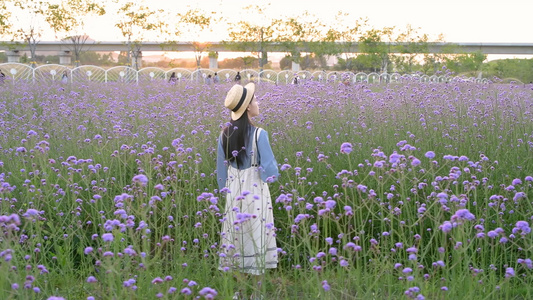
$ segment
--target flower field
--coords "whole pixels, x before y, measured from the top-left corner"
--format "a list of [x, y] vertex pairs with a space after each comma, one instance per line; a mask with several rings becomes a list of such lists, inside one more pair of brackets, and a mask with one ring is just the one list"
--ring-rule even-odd
[[311, 82], [301, 85], [258, 84], [256, 92], [262, 114], [253, 121], [267, 131], [282, 175], [271, 185], [279, 259], [278, 269], [268, 271], [258, 284], [240, 273], [218, 271], [221, 223], [225, 199], [217, 190], [215, 163], [217, 137], [230, 116], [222, 104], [229, 84], [212, 85], [151, 83], [134, 85], [92, 83], [81, 85], [5, 83], [0, 88], [0, 299], [231, 299], [237, 290], [247, 295], [257, 292], [269, 299], [533, 299], [533, 243], [531, 229], [533, 218], [533, 86], [510, 84], [441, 83], [359, 84], [349, 86]]

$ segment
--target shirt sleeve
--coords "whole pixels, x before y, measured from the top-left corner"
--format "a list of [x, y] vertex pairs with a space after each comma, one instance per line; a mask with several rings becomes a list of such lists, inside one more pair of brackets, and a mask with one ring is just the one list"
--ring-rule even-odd
[[223, 189], [226, 185], [227, 175], [228, 166], [225, 157], [225, 152], [224, 154], [222, 139], [223, 135], [222, 133], [219, 137], [218, 143], [217, 158], [217, 181], [219, 189], [219, 191]]
[[276, 181], [279, 176], [278, 166], [269, 142], [268, 134], [265, 130], [261, 130], [257, 143], [259, 160], [260, 172], [261, 179], [265, 182], [269, 182]]

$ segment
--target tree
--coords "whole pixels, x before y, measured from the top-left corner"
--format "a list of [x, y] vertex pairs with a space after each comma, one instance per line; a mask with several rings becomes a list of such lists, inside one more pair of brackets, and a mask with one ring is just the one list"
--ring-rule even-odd
[[4, 36], [4, 35], [8, 34], [9, 31], [12, 25], [10, 22], [11, 14], [11, 10], [9, 9], [7, 4], [9, 0], [5, 0], [5, 1], [0, 2], [0, 36]]
[[120, 65], [128, 65], [130, 62], [130, 57], [128, 51], [120, 51], [118, 56], [117, 59], [117, 63]]
[[406, 30], [398, 35], [396, 39], [396, 49], [400, 54], [393, 57], [394, 62], [396, 67], [400, 72], [407, 73], [411, 73], [413, 70], [413, 66], [416, 62], [416, 57], [423, 53], [428, 53], [429, 49], [428, 42], [429, 38], [427, 34], [421, 34], [417, 31], [421, 28], [414, 28], [410, 25], [407, 25]]
[[[362, 29], [367, 26], [368, 20], [362, 18], [355, 20], [346, 13], [339, 12], [335, 18], [335, 24], [337, 24], [334, 28], [330, 28], [326, 33], [324, 38], [324, 42], [334, 43], [337, 42], [334, 48], [329, 50], [330, 53], [340, 58], [343, 53], [348, 62], [348, 53], [351, 53], [353, 48], [358, 42], [360, 38]], [[348, 68], [351, 68], [348, 63]]]
[[503, 79], [517, 79], [524, 83], [529, 83], [533, 82], [533, 74], [531, 71], [533, 68], [533, 59], [503, 59], [491, 61], [483, 65], [483, 72], [485, 75], [485, 77], [491, 78], [495, 77]]
[[57, 4], [50, 4], [45, 11], [46, 20], [54, 31], [57, 37], [60, 36], [59, 38], [67, 44], [70, 50], [74, 53], [75, 61], [75, 66], [78, 67], [80, 63], [80, 56], [83, 51], [83, 48], [86, 42], [89, 38], [85, 33], [85, 23], [84, 18], [90, 15], [97, 15], [102, 16], [106, 12], [103, 5], [91, 0], [64, 0]]
[[242, 58], [244, 65], [245, 68], [253, 68], [258, 67], [259, 63], [259, 59], [253, 56], [244, 56]]
[[[443, 45], [441, 49], [440, 53], [431, 52], [423, 53], [423, 57], [422, 72], [427, 75], [433, 74], [440, 75], [442, 66], [445, 64], [445, 58], [452, 58], [452, 53], [456, 53], [458, 46], [454, 44], [448, 43]], [[434, 42], [444, 43], [444, 38], [441, 33]]]
[[[391, 36], [394, 29], [394, 27], [386, 27], [382, 29], [375, 29], [373, 28], [365, 32], [359, 39], [359, 52], [366, 54], [365, 56], [357, 55], [358, 60], [353, 61], [359, 63], [359, 67], [364, 66], [365, 70], [371, 69], [374, 72], [379, 72], [383, 73], [388, 71], [390, 60], [390, 52], [391, 48], [390, 37], [386, 43], [382, 38]], [[371, 66], [366, 64], [371, 63]]]
[[241, 69], [245, 68], [243, 59], [241, 58], [233, 58], [229, 59], [224, 59], [223, 61], [219, 62], [219, 67], [225, 69]]
[[201, 61], [203, 53], [209, 49], [211, 45], [207, 42], [197, 40], [199, 35], [200, 36], [203, 31], [210, 29], [212, 24], [216, 22], [214, 15], [216, 14], [215, 12], [207, 13], [199, 9], [190, 9], [184, 13], [178, 13], [177, 16], [180, 21], [179, 24], [181, 24], [185, 30], [183, 30], [189, 38], [188, 40], [193, 41], [189, 44], [191, 44], [195, 57], [198, 70], [201, 65]]
[[111, 59], [111, 53], [107, 54], [103, 54], [103, 55], [93, 51], [86, 51], [81, 54], [80, 60], [81, 58], [85, 63], [89, 65], [106, 66], [110, 66], [115, 64]]
[[456, 73], [460, 73], [472, 71], [481, 71], [481, 68], [487, 56], [487, 55], [479, 51], [478, 52], [468, 53], [459, 54], [445, 59], [446, 63], [446, 67], [450, 70]]
[[36, 56], [36, 47], [43, 31], [45, 27], [43, 21], [44, 8], [48, 7], [48, 2], [28, 0], [18, 0], [16, 1], [6, 1], [0, 4], [0, 8], [8, 13], [0, 18], [1, 22], [8, 25], [1, 29], [0, 30], [3, 34], [11, 36], [11, 41], [13, 42], [22, 40], [27, 44], [30, 51], [31, 58], [30, 63], [32, 67], [36, 67], [36, 62], [34, 59]]
[[223, 43], [237, 51], [248, 51], [257, 56], [259, 63], [259, 69], [263, 70], [264, 65], [268, 63], [268, 50], [274, 39], [274, 32], [273, 30], [274, 22], [271, 18], [267, 18], [266, 13], [267, 6], [250, 5], [245, 8], [247, 15], [254, 15], [254, 22], [244, 21], [242, 20], [234, 24], [230, 24], [229, 35], [231, 40]]
[[289, 55], [287, 55], [281, 59], [279, 65], [280, 63], [280, 69], [283, 70], [289, 70], [291, 69], [292, 59]]
[[[297, 18], [288, 18], [276, 20], [275, 32], [276, 36], [275, 40], [289, 53], [292, 61], [301, 65], [301, 52], [311, 53], [319, 48], [316, 47], [317, 43], [322, 40], [322, 33], [319, 29], [324, 27], [320, 20], [306, 11]], [[304, 56], [309, 59], [309, 55]], [[308, 65], [309, 63], [303, 64]]]
[[315, 70], [320, 69], [322, 70], [327, 68], [327, 62], [324, 56], [318, 56], [317, 54], [311, 53], [306, 55], [301, 58], [301, 63], [300, 65], [303, 70]]
[[117, 21], [114, 25], [120, 29], [123, 36], [127, 39], [128, 53], [128, 58], [133, 68], [138, 69], [139, 58], [142, 46], [141, 42], [145, 39], [147, 32], [162, 30], [165, 24], [159, 19], [158, 14], [163, 13], [163, 10], [152, 10], [143, 4], [144, 0], [134, 2], [130, 1], [125, 3], [116, 11]]

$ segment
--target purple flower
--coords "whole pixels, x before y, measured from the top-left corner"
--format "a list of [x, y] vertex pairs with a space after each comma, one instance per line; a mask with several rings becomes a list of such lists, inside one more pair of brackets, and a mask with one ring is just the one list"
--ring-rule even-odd
[[191, 287], [195, 286], [198, 284], [194, 281], [192, 280], [188, 282], [188, 286]]
[[348, 260], [347, 262], [345, 259], [341, 259], [340, 264], [339, 262], [340, 266], [345, 267], [349, 266]]
[[399, 162], [401, 156], [395, 152], [389, 156], [389, 163], [394, 164]]
[[161, 277], [157, 277], [153, 279], [151, 283], [154, 284], [158, 284], [163, 282], [163, 279], [159, 278]]
[[401, 263], [397, 263], [394, 265], [394, 269], [397, 269], [403, 266]]
[[322, 286], [325, 291], [330, 291], [330, 286], [327, 281], [328, 280], [324, 280], [323, 282], [322, 280]]
[[184, 288], [179, 292], [185, 295], [191, 295], [192, 293], [191, 289], [188, 287], [186, 287]]
[[281, 171], [283, 171], [287, 170], [291, 168], [291, 165], [287, 164], [283, 164], [280, 168]]
[[40, 213], [38, 210], [34, 209], [31, 209], [31, 208], [27, 210], [22, 216], [29, 219], [37, 217]]
[[341, 153], [346, 154], [350, 154], [352, 151], [352, 144], [347, 142], [346, 142], [342, 144], [341, 143], [340, 151]]
[[451, 221], [462, 221], [466, 220], [470, 221], [475, 220], [475, 216], [466, 209], [460, 209], [452, 216]]
[[411, 162], [411, 165], [414, 166], [418, 166], [422, 163], [421, 162], [419, 159], [415, 158], [413, 158]]
[[515, 272], [513, 268], [511, 267], [507, 267], [509, 268], [506, 268], [505, 276], [506, 278], [513, 277], [515, 276]]
[[147, 176], [143, 174], [139, 174], [139, 175], [134, 176], [132, 180], [134, 183], [138, 183], [142, 186], [146, 186], [148, 182], [148, 178]]
[[89, 283], [93, 283], [97, 282], [97, 280], [94, 276], [90, 276], [87, 278], [87, 282]]
[[514, 235], [515, 234], [519, 233], [523, 236], [531, 232], [531, 229], [528, 222], [524, 221], [518, 221], [512, 231]]
[[112, 242], [114, 239], [114, 237], [112, 233], [104, 233], [103, 235], [102, 233], [102, 238], [104, 242]]
[[216, 290], [209, 287], [204, 287], [199, 291], [199, 295], [204, 297], [206, 299], [214, 299], [218, 293], [217, 292]]
[[445, 233], [449, 233], [453, 228], [454, 227], [452, 223], [448, 221], [444, 221], [444, 223], [438, 227]]
[[325, 207], [329, 209], [333, 209], [336, 205], [336, 201], [332, 200], [327, 200], [325, 203]]
[[348, 242], [344, 247], [345, 250], [349, 248], [351, 248], [353, 251], [358, 252], [362, 250], [362, 247], [353, 243], [354, 242]]
[[521, 199], [526, 198], [526, 193], [522, 192], [519, 192], [515, 193], [515, 194], [513, 198], [513, 201], [517, 201]]
[[84, 255], [85, 253], [86, 255], [92, 252], [93, 250], [93, 248], [91, 247], [86, 247], [84, 251]]
[[428, 151], [428, 153], [427, 151], [425, 155], [424, 153], [424, 156], [430, 159], [436, 158], [435, 157], [435, 152], [431, 151]]
[[495, 231], [489, 231], [487, 234], [488, 237], [494, 239], [498, 236], [498, 233]]

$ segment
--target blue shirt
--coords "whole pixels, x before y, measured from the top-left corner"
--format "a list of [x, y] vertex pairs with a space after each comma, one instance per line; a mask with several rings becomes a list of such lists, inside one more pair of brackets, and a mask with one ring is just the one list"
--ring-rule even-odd
[[[272, 151], [269, 141], [268, 134], [265, 130], [261, 130], [257, 141], [258, 161], [261, 179], [266, 183], [268, 178], [276, 181], [279, 176], [278, 166]], [[226, 185], [228, 167], [228, 163], [237, 169], [237, 164], [235, 160], [231, 162], [226, 161], [222, 140], [222, 133], [218, 141], [217, 162], [217, 178], [219, 190], [223, 189]], [[240, 163], [240, 169], [246, 169], [251, 167], [251, 154], [254, 136], [255, 127], [250, 125], [249, 139], [245, 145], [247, 156]]]

